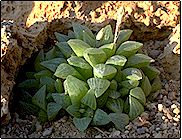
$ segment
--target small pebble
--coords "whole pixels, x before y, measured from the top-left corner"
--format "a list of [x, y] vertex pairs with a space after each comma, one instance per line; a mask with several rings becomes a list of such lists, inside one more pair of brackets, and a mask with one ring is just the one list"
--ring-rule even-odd
[[159, 131], [161, 129], [158, 127], [154, 130]]
[[173, 111], [173, 113], [177, 114], [177, 116], [180, 112], [181, 111], [177, 108], [176, 107]]
[[171, 107], [173, 109], [177, 108], [178, 107], [174, 104], [172, 104]]
[[162, 104], [158, 104], [158, 110], [161, 112], [163, 109], [163, 105]]
[[168, 114], [167, 112], [167, 116], [170, 121], [172, 118], [172, 117], [169, 112]]
[[144, 134], [145, 132], [144, 128], [138, 128], [137, 131], [138, 134]]
[[153, 137], [156, 138], [162, 138], [162, 134], [160, 132], [158, 133]]
[[101, 138], [103, 137], [99, 134], [100, 135], [96, 135], [95, 138]]
[[118, 136], [119, 136], [121, 132], [117, 130], [118, 131], [113, 132], [113, 137]]
[[43, 132], [43, 136], [49, 136], [52, 132], [53, 128], [49, 128], [47, 129]]
[[167, 118], [164, 116], [162, 116], [162, 119], [165, 120]]
[[179, 122], [179, 119], [174, 117], [173, 116], [173, 120], [177, 122]]
[[37, 133], [38, 131], [42, 131], [42, 125], [39, 124], [41, 123], [37, 121], [35, 125]]

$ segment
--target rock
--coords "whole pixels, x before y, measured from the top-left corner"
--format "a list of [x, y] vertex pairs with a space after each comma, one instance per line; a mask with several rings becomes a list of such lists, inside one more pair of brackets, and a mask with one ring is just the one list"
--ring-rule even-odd
[[113, 137], [119, 136], [121, 132], [117, 130], [118, 131], [114, 131], [113, 133]]
[[173, 120], [177, 122], [179, 122], [179, 119], [175, 117], [173, 117]]
[[154, 130], [159, 131], [161, 129], [158, 127]]
[[138, 134], [144, 134], [145, 133], [145, 129], [142, 127], [143, 128], [138, 128], [137, 131]]
[[153, 137], [156, 138], [162, 138], [162, 136], [161, 132], [159, 132]]
[[42, 131], [42, 126], [38, 120], [35, 125], [37, 133], [38, 131]]
[[149, 52], [149, 56], [153, 58], [157, 58], [159, 56], [160, 52], [159, 50], [152, 50]]
[[158, 104], [158, 110], [161, 112], [163, 109], [163, 105], [162, 104]]
[[172, 117], [169, 112], [168, 114], [167, 112], [167, 116], [170, 121], [172, 118]]
[[174, 114], [178, 115], [180, 112], [181, 111], [177, 108], [176, 107], [173, 111]]
[[49, 136], [52, 132], [53, 128], [50, 128], [46, 129], [43, 133], [44, 138], [45, 136]]

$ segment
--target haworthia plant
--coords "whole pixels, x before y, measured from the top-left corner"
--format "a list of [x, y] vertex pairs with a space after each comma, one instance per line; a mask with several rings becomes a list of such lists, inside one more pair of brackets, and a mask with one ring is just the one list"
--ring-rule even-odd
[[68, 36], [57, 32], [54, 34], [57, 41], [53, 47], [48, 51], [41, 50], [36, 57], [34, 64], [34, 71], [26, 73], [26, 80], [18, 84], [18, 88], [21, 88], [21, 100], [19, 104], [24, 113], [32, 114], [36, 114], [41, 122], [53, 121], [65, 111], [72, 116], [74, 125], [82, 132], [86, 130], [91, 125], [96, 126], [105, 125], [109, 123], [115, 125], [116, 129], [123, 130], [130, 120], [132, 120], [139, 116], [144, 110], [145, 105], [147, 101], [147, 97], [153, 95], [153, 93], [161, 89], [160, 72], [154, 67], [149, 64], [155, 61], [148, 56], [137, 52], [143, 47], [142, 43], [135, 41], [128, 41], [133, 31], [129, 29], [126, 29], [119, 31], [118, 36], [114, 37], [111, 25], [108, 25], [102, 28], [95, 36], [89, 28], [83, 25], [76, 23], [72, 23], [73, 27], [73, 31], [68, 31]]

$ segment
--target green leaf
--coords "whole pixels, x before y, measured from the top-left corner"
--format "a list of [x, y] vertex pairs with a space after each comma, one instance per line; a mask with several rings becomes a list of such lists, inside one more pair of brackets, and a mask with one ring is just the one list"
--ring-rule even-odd
[[122, 76], [123, 80], [128, 80], [126, 79], [133, 80], [141, 80], [142, 78], [142, 74], [140, 70], [136, 68], [127, 68], [122, 71]]
[[80, 106], [79, 104], [73, 104], [69, 106], [66, 108], [66, 110], [70, 115], [74, 117], [79, 117], [77, 118], [81, 117], [81, 113], [79, 112]]
[[140, 101], [144, 106], [146, 102], [145, 92], [144, 94], [143, 90], [139, 87], [136, 87], [130, 90], [130, 95], [134, 97]]
[[139, 49], [143, 47], [143, 44], [135, 41], [127, 41], [123, 43], [119, 46], [119, 47], [116, 52], [117, 55], [121, 55], [127, 57], [127, 58], [135, 54]]
[[118, 66], [124, 66], [127, 60], [126, 57], [118, 55], [115, 55], [111, 57], [106, 61], [106, 64], [112, 64]]
[[82, 74], [82, 76], [86, 79], [90, 78], [91, 76], [92, 78], [92, 67], [82, 58], [75, 56], [71, 56], [68, 60], [67, 58], [68, 63], [73, 66], [74, 66], [77, 71]]
[[146, 76], [142, 79], [141, 84], [141, 88], [142, 88], [144, 92], [146, 97], [149, 95], [152, 89], [150, 82], [147, 76]]
[[107, 57], [105, 53], [102, 49], [96, 48], [89, 48], [85, 50], [83, 54], [86, 61], [93, 67], [98, 64], [103, 63], [106, 61]]
[[129, 29], [123, 29], [125, 30], [120, 30], [118, 34], [116, 42], [118, 48], [119, 45], [122, 45], [120, 44], [128, 40], [130, 37], [133, 31]]
[[62, 63], [66, 63], [66, 60], [63, 58], [55, 58], [53, 59], [41, 62], [41, 65], [50, 70], [53, 72], [55, 72], [58, 66]]
[[88, 48], [90, 48], [90, 45], [89, 45], [81, 40], [77, 39], [71, 39], [67, 42], [74, 52], [78, 57], [82, 57], [83, 56], [83, 52]]
[[110, 85], [110, 81], [109, 81], [105, 79], [95, 78], [91, 78], [87, 80], [87, 82], [90, 88], [94, 90], [96, 98], [100, 97], [109, 87]]
[[49, 102], [53, 102], [54, 101], [52, 95], [52, 93], [48, 93], [46, 97], [46, 100], [49, 104]]
[[123, 88], [131, 89], [137, 87], [139, 85], [139, 81], [137, 80], [124, 80], [126, 81], [121, 81], [123, 82], [119, 83], [119, 88], [121, 84], [122, 89]]
[[41, 109], [39, 112], [38, 117], [39, 121], [43, 123], [47, 122], [48, 120], [47, 112], [45, 112], [45, 111]]
[[71, 38], [76, 38], [75, 34], [72, 30], [68, 30], [68, 36]]
[[117, 69], [117, 72], [114, 78], [118, 83], [122, 81], [123, 80], [122, 77], [122, 71], [119, 69]]
[[58, 93], [62, 93], [63, 91], [63, 87], [61, 79], [57, 79], [55, 82], [55, 88]]
[[61, 52], [60, 51], [57, 47], [53, 46], [53, 48], [49, 50], [46, 54], [45, 60], [48, 60], [53, 59], [57, 57], [63, 57]]
[[59, 42], [65, 42], [69, 40], [71, 38], [69, 36], [56, 32], [54, 33], [56, 38]]
[[26, 91], [22, 89], [21, 88], [20, 95], [19, 96], [21, 100], [19, 101], [23, 101], [27, 103], [32, 103], [32, 95]]
[[74, 117], [73, 120], [73, 121], [75, 125], [79, 130], [79, 131], [84, 132], [82, 131], [86, 130], [90, 123], [92, 119], [92, 118], [87, 117], [79, 118]]
[[129, 114], [130, 105], [129, 104], [129, 98], [127, 97], [124, 103], [124, 105], [123, 112], [127, 114]]
[[118, 85], [116, 80], [113, 79], [110, 83], [110, 85], [109, 89], [113, 90], [117, 90]]
[[94, 76], [100, 78], [111, 80], [116, 74], [117, 73], [117, 69], [114, 67], [110, 65], [102, 64], [97, 64], [94, 68]]
[[100, 108], [101, 108], [106, 104], [109, 94], [110, 90], [107, 90], [106, 92], [101, 95], [101, 96], [96, 99], [97, 103], [97, 107]]
[[122, 130], [126, 127], [125, 126], [129, 123], [129, 118], [127, 114], [116, 112], [118, 113], [110, 113], [109, 116], [111, 120], [114, 124], [117, 129]]
[[88, 44], [92, 47], [95, 47], [96, 42], [95, 38], [90, 37], [88, 33], [83, 30], [83, 41]]
[[158, 75], [154, 80], [153, 80], [151, 93], [155, 92], [161, 89], [162, 87], [161, 81]]
[[129, 96], [129, 106], [130, 104], [129, 115], [130, 119], [132, 120], [139, 116], [143, 111], [144, 113], [144, 108], [142, 104], [135, 98], [130, 95]]
[[124, 102], [121, 98], [115, 99], [109, 98], [106, 104], [106, 107], [112, 111], [115, 112], [123, 112]]
[[55, 118], [59, 111], [62, 107], [62, 105], [54, 102], [50, 102], [47, 106], [47, 112], [48, 120], [50, 121], [54, 119], [55, 119]]
[[83, 31], [87, 33], [87, 36], [88, 34], [91, 38], [95, 38], [95, 37], [92, 32], [89, 28], [80, 24], [76, 23], [73, 22], [72, 24], [75, 35], [77, 39], [83, 39], [84, 35]]
[[109, 97], [113, 98], [111, 99], [116, 99], [120, 97], [121, 95], [121, 93], [117, 91], [113, 90], [110, 90]]
[[32, 103], [36, 105], [45, 111], [46, 111], [47, 102], [46, 101], [46, 85], [45, 85], [41, 87], [35, 94], [32, 98]]
[[19, 89], [20, 88], [27, 89], [38, 89], [39, 87], [39, 81], [38, 81], [34, 79], [28, 79], [18, 84]]
[[95, 93], [93, 89], [90, 89], [87, 93], [82, 99], [81, 101], [83, 104], [88, 105], [91, 109], [95, 110], [97, 106], [96, 100]]
[[110, 121], [110, 119], [107, 113], [100, 109], [97, 109], [95, 112], [95, 114], [92, 121], [93, 125], [97, 125], [95, 126], [101, 125], [105, 125], [109, 123]]
[[115, 54], [116, 48], [116, 44], [114, 43], [109, 43], [111, 44], [106, 44], [98, 48], [102, 49], [106, 54], [107, 56], [107, 58], [109, 58]]
[[99, 46], [106, 44], [112, 43], [114, 41], [114, 37], [112, 31], [111, 25], [108, 25], [106, 26], [99, 31], [96, 36], [96, 40], [99, 40], [98, 45]]
[[154, 60], [150, 57], [146, 55], [142, 54], [136, 54], [132, 55], [131, 57], [129, 57], [127, 62], [125, 66], [126, 67], [134, 67], [139, 68], [148, 66], [151, 62], [154, 62]]
[[40, 80], [40, 87], [43, 87], [41, 86], [46, 85], [47, 89], [48, 90], [46, 91], [51, 93], [56, 91], [55, 88], [55, 80], [50, 77], [44, 76], [46, 77], [41, 77]]
[[119, 91], [121, 95], [122, 99], [123, 98], [128, 95], [130, 90], [127, 88], [124, 87], [119, 90]]
[[68, 89], [68, 93], [70, 97], [72, 104], [77, 103], [79, 103], [81, 100], [86, 94], [88, 90], [87, 83], [76, 78], [70, 75], [66, 78], [67, 87]]
[[34, 77], [38, 80], [42, 77], [47, 76], [48, 77], [52, 77], [53, 73], [51, 71], [47, 70], [44, 70], [40, 71], [34, 74]]
[[36, 72], [26, 72], [26, 78], [30, 79], [34, 79], [35, 78], [34, 75]]
[[89, 117], [93, 118], [94, 114], [94, 110], [89, 107], [88, 107], [82, 115], [82, 117]]
[[67, 76], [71, 75], [76, 77], [80, 79], [84, 79], [83, 78], [78, 71], [73, 68], [73, 67], [66, 63], [63, 63], [58, 66], [54, 75], [57, 77], [64, 79], [68, 78], [67, 77]]
[[141, 68], [144, 73], [149, 79], [151, 81], [155, 78], [160, 74], [160, 71], [156, 69], [157, 68], [150, 66], [145, 67]]
[[40, 66], [40, 62], [44, 61], [44, 54], [43, 49], [41, 49], [36, 58], [34, 63], [34, 67], [36, 71], [37, 72], [45, 69], [41, 64]]
[[67, 42], [60, 42], [56, 43], [56, 47], [57, 45], [58, 47], [64, 56], [67, 58], [71, 57], [74, 53], [71, 48], [68, 44]]

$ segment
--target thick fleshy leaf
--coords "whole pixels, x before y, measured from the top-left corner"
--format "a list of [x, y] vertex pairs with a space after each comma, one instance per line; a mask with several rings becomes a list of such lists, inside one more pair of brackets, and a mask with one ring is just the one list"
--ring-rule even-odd
[[130, 95], [134, 97], [140, 101], [144, 106], [146, 102], [145, 92], [144, 94], [143, 90], [139, 87], [136, 87], [130, 90]]
[[110, 81], [109, 81], [105, 79], [95, 78], [91, 78], [87, 80], [87, 82], [90, 88], [94, 90], [96, 98], [100, 97], [109, 87], [110, 85]]
[[46, 85], [47, 88], [47, 92], [50, 92], [51, 93], [56, 91], [55, 86], [55, 80], [50, 77], [44, 76], [46, 77], [41, 77], [40, 80], [40, 87], [43, 87], [41, 86]]
[[87, 93], [82, 99], [81, 102], [86, 105], [87, 105], [94, 110], [96, 109], [97, 105], [96, 100], [95, 93], [93, 89], [90, 89]]
[[84, 53], [84, 57], [87, 62], [93, 67], [98, 64], [102, 63], [106, 63], [105, 62], [107, 58], [106, 54], [105, 53], [102, 49], [96, 48], [89, 48], [85, 50]]
[[135, 54], [139, 49], [143, 47], [143, 44], [135, 41], [127, 41], [123, 43], [119, 46], [119, 47], [116, 52], [116, 54], [124, 56], [128, 58], [129, 57]]
[[152, 90], [151, 91], [152, 93], [157, 91], [161, 89], [162, 87], [161, 81], [158, 75], [153, 81], [152, 86]]
[[66, 96], [62, 93], [63, 94], [57, 93], [52, 93], [52, 96], [55, 102], [61, 106], [65, 105], [64, 104], [64, 96]]
[[95, 38], [93, 38], [90, 36], [89, 35], [84, 29], [83, 32], [83, 41], [90, 45], [91, 47], [95, 47], [96, 42]]
[[36, 72], [26, 72], [26, 78], [30, 79], [34, 79], [35, 78], [34, 75]]
[[50, 102], [49, 104], [48, 102], [47, 108], [47, 112], [48, 120], [50, 121], [54, 119], [55, 119], [55, 118], [59, 111], [62, 107], [62, 105], [60, 104], [58, 104], [54, 102]]
[[142, 54], [138, 54], [140, 53], [136, 54], [135, 54], [128, 58], [128, 60], [125, 66], [126, 67], [132, 67], [139, 68], [148, 66], [151, 62], [155, 62], [153, 61], [155, 60], [150, 57], [146, 55]]
[[76, 38], [75, 34], [72, 30], [68, 30], [68, 36], [73, 39], [74, 38]]
[[116, 75], [117, 71], [117, 70], [114, 66], [103, 64], [97, 64], [96, 66], [95, 64], [94, 71], [94, 76], [100, 78], [111, 80]]
[[52, 96], [52, 93], [49, 92], [46, 97], [46, 100], [49, 104], [49, 102], [53, 102], [54, 100]]
[[41, 70], [43, 71], [39, 71], [39, 72], [34, 74], [34, 77], [38, 80], [42, 77], [47, 76], [48, 77], [52, 77], [53, 73], [51, 71], [47, 70]]
[[96, 99], [97, 103], [97, 107], [100, 108], [101, 108], [106, 104], [109, 94], [110, 90], [107, 90], [106, 92], [101, 95], [101, 96]]
[[87, 36], [88, 34], [91, 38], [95, 38], [95, 37], [92, 32], [89, 28], [78, 23], [74, 23], [74, 21], [72, 24], [75, 35], [77, 39], [83, 39], [84, 33], [83, 35], [83, 31], [87, 33]]
[[41, 64], [40, 66], [40, 62], [44, 61], [44, 53], [43, 49], [41, 49], [36, 58], [34, 63], [34, 67], [36, 71], [37, 72], [45, 69]]
[[99, 46], [106, 44], [108, 44], [114, 41], [114, 37], [112, 31], [111, 25], [108, 25], [106, 26], [99, 31], [96, 36], [96, 40], [99, 40], [98, 45]]
[[143, 111], [144, 113], [144, 108], [142, 104], [135, 98], [130, 95], [129, 96], [129, 106], [130, 104], [129, 115], [130, 119], [132, 120], [139, 116]]
[[100, 109], [97, 109], [95, 112], [92, 122], [92, 124], [97, 126], [100, 125], [105, 125], [109, 123], [110, 121], [110, 119], [107, 113]]
[[41, 62], [41, 65], [45, 67], [53, 72], [55, 72], [58, 66], [62, 63], [66, 63], [66, 60], [63, 58], [55, 58], [53, 59]]
[[120, 44], [128, 40], [130, 37], [133, 31], [129, 29], [122, 29], [124, 30], [120, 30], [118, 34], [116, 42], [118, 48], [119, 45], [122, 45]]
[[110, 85], [109, 89], [113, 90], [117, 90], [118, 85], [116, 80], [113, 79], [110, 83]]
[[144, 73], [149, 79], [151, 81], [155, 78], [160, 74], [160, 73], [161, 72], [154, 67], [152, 66], [149, 66], [141, 68]]
[[118, 83], [122, 81], [123, 80], [122, 77], [122, 71], [119, 69], [117, 69], [117, 72], [114, 78]]
[[141, 88], [142, 88], [144, 92], [146, 97], [149, 95], [152, 89], [150, 82], [147, 76], [146, 76], [142, 79], [141, 84]]
[[58, 66], [54, 75], [57, 77], [64, 79], [68, 78], [66, 77], [70, 75], [71, 75], [76, 77], [80, 79], [84, 79], [83, 78], [77, 70], [74, 69], [76, 68], [74, 68], [68, 64], [67, 63], [63, 63]]
[[129, 98], [127, 97], [124, 103], [124, 105], [123, 112], [127, 114], [129, 113], [130, 106], [129, 103]]
[[129, 118], [127, 114], [116, 112], [118, 113], [110, 113], [109, 115], [110, 119], [114, 124], [117, 129], [122, 130], [126, 127], [125, 126], [129, 123]]
[[92, 78], [92, 67], [82, 58], [75, 56], [71, 56], [68, 60], [67, 58], [68, 63], [73, 66], [74, 66], [77, 71], [82, 74], [82, 76], [86, 79], [90, 78], [91, 76]]
[[28, 79], [18, 84], [18, 87], [25, 89], [35, 89], [39, 88], [39, 81], [38, 81], [35, 79]]
[[68, 89], [68, 93], [70, 97], [72, 104], [77, 103], [79, 103], [81, 100], [86, 94], [88, 90], [88, 88], [87, 83], [78, 79], [77, 78], [70, 75], [66, 78], [67, 87]]
[[107, 56], [107, 58], [109, 58], [115, 54], [116, 48], [116, 44], [114, 43], [109, 43], [111, 44], [106, 44], [98, 48], [102, 49], [106, 54]]
[[35, 94], [32, 98], [32, 103], [36, 105], [45, 111], [46, 111], [47, 102], [46, 101], [46, 85], [45, 85], [41, 87]]
[[126, 79], [133, 80], [141, 80], [142, 78], [142, 74], [140, 70], [136, 68], [127, 68], [122, 71], [122, 76], [123, 80], [128, 80]]
[[57, 79], [55, 82], [55, 88], [58, 93], [62, 93], [63, 91], [63, 85], [61, 79]]
[[119, 91], [121, 95], [121, 97], [124, 97], [128, 95], [130, 90], [127, 88], [124, 87], [119, 90]]
[[73, 104], [69, 106], [66, 108], [66, 110], [70, 115], [74, 117], [79, 117], [77, 118], [81, 117], [81, 113], [79, 112], [80, 106], [79, 104]]
[[77, 39], [71, 39], [67, 42], [74, 52], [78, 57], [82, 57], [83, 56], [83, 52], [88, 48], [90, 48], [90, 45], [89, 45], [81, 40]]
[[92, 118], [87, 117], [79, 118], [74, 117], [73, 120], [73, 122], [75, 125], [79, 130], [79, 131], [84, 132], [82, 131], [86, 130], [90, 123], [92, 119]]
[[82, 115], [82, 117], [88, 117], [93, 118], [94, 114], [94, 110], [89, 107], [88, 107]]
[[39, 112], [38, 117], [39, 121], [43, 123], [47, 122], [48, 120], [47, 112], [41, 109]]
[[114, 98], [112, 99], [116, 99], [120, 97], [121, 95], [121, 93], [115, 90], [110, 90], [109, 97]]
[[71, 48], [68, 44], [67, 42], [59, 42], [55, 44], [57, 45], [55, 46], [59, 46], [58, 47], [62, 53], [66, 58], [68, 58], [74, 54], [74, 53]]
[[127, 60], [126, 57], [118, 55], [115, 55], [111, 57], [106, 61], [106, 64], [111, 64], [119, 66], [124, 66]]
[[71, 38], [69, 36], [56, 32], [54, 33], [56, 38], [59, 42], [65, 42], [69, 40]]
[[109, 98], [106, 104], [106, 107], [112, 111], [115, 112], [123, 112], [124, 102], [121, 98], [115, 99]]
[[48, 60], [53, 59], [59, 57], [61, 57], [62, 59], [63, 56], [60, 50], [58, 50], [60, 49], [55, 46], [53, 46], [53, 48], [48, 51], [45, 55], [45, 60]]
[[126, 81], [121, 81], [123, 82], [119, 83], [119, 88], [121, 86], [123, 88], [131, 89], [137, 87], [139, 85], [139, 81], [137, 80], [124, 80]]

